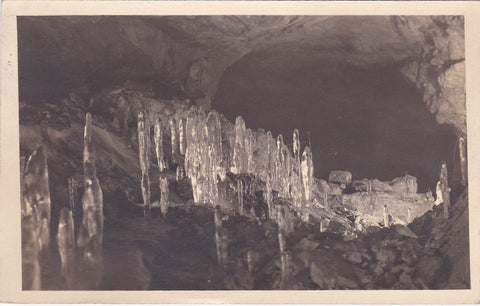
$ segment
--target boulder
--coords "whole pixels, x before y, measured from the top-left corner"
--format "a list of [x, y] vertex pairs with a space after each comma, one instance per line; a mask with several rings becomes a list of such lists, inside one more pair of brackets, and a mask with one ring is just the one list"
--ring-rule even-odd
[[365, 178], [361, 180], [359, 180], [353, 181], [352, 185], [354, 190], [359, 191], [369, 191], [369, 186], [371, 189], [370, 191], [391, 192], [392, 190], [392, 186], [391, 186], [387, 183], [380, 181], [377, 179], [370, 180]]
[[413, 176], [408, 175], [404, 175], [406, 176], [396, 178], [392, 180], [390, 184], [394, 193], [405, 194], [416, 194], [417, 192], [418, 187], [417, 182], [417, 178]]
[[341, 185], [335, 183], [324, 181], [326, 180], [320, 179], [316, 179], [317, 187], [319, 192], [322, 193], [330, 195], [337, 195], [342, 194], [344, 187], [343, 189]]
[[335, 183], [349, 185], [352, 181], [352, 175], [349, 171], [333, 170], [335, 171], [331, 171], [329, 175], [329, 181]]

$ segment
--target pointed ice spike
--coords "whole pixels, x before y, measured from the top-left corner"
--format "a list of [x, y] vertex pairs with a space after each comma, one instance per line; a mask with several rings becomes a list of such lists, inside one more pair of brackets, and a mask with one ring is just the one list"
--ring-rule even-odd
[[246, 132], [245, 123], [242, 117], [238, 116], [235, 122], [235, 136], [234, 159], [234, 166], [238, 174], [246, 172], [246, 168], [248, 163], [248, 158], [245, 146], [245, 134]]
[[70, 210], [72, 213], [73, 214], [75, 210], [75, 203], [77, 188], [76, 190], [77, 184], [75, 178], [72, 176], [68, 178], [68, 182], [69, 200], [69, 206]]
[[27, 214], [31, 214], [31, 212], [27, 212], [27, 208], [25, 202], [24, 196], [25, 192], [25, 174], [24, 172], [25, 168], [26, 160], [24, 156], [21, 156], [20, 159], [20, 172], [19, 170], [20, 176], [20, 191], [21, 209], [21, 213], [22, 217], [26, 216]]
[[75, 267], [75, 248], [74, 225], [73, 216], [71, 211], [67, 208], [63, 208], [60, 212], [60, 217], [58, 226], [57, 237], [57, 243], [61, 261], [61, 274], [65, 279], [67, 284], [67, 288], [71, 288], [73, 279], [73, 275]]
[[245, 161], [246, 159], [245, 167], [245, 171], [248, 173], [254, 173], [255, 171], [254, 167], [253, 148], [253, 134], [251, 130], [252, 129], [247, 129], [245, 133]]
[[178, 165], [176, 171], [176, 181], [180, 181], [181, 180], [185, 177], [185, 173], [183, 167], [180, 165]]
[[161, 120], [157, 119], [154, 126], [154, 135], [155, 149], [157, 160], [158, 167], [160, 172], [163, 172], [166, 166], [165, 164], [163, 146], [163, 134]]
[[237, 193], [239, 206], [240, 214], [243, 214], [244, 212], [244, 206], [243, 208], [244, 200], [244, 185], [242, 180], [238, 178], [237, 183]]
[[293, 152], [295, 160], [300, 161], [300, 140], [299, 131], [298, 129], [294, 129], [293, 136]]
[[286, 249], [286, 233], [287, 235], [286, 227], [287, 227], [285, 215], [284, 207], [280, 206], [277, 213], [278, 219], [278, 224], [279, 230], [278, 235], [279, 247], [281, 262], [281, 273], [282, 271], [281, 280], [281, 284], [280, 286], [282, 289], [285, 288], [286, 282], [288, 278], [288, 272], [289, 270], [288, 265], [288, 261]]
[[449, 219], [450, 196], [450, 189], [448, 183], [448, 174], [446, 162], [442, 162], [441, 164], [440, 175], [440, 186], [442, 194], [443, 199], [444, 217], [447, 219]]
[[179, 148], [180, 154], [184, 155], [185, 153], [186, 148], [185, 125], [185, 121], [182, 117], [178, 122], [178, 126], [179, 142]]
[[384, 204], [383, 211], [384, 227], [388, 227], [390, 226], [389, 217], [387, 210], [386, 204], [385, 206]]
[[178, 153], [177, 130], [176, 132], [176, 122], [174, 118], [170, 118], [169, 120], [169, 124], [171, 141], [171, 150], [172, 158], [174, 158]]
[[23, 217], [21, 222], [22, 228], [22, 288], [25, 290], [31, 289], [32, 290], [41, 290], [41, 271], [39, 261], [40, 244], [37, 233], [37, 224], [36, 217], [32, 211], [32, 214], [28, 214]]
[[226, 233], [222, 227], [222, 214], [220, 206], [216, 205], [214, 211], [215, 234], [215, 239], [217, 250], [217, 259], [219, 265], [226, 265], [228, 258], [228, 249]]
[[466, 187], [467, 183], [467, 173], [468, 169], [467, 166], [466, 149], [466, 145], [465, 138], [460, 136], [459, 141], [459, 155], [460, 159], [461, 177], [461, 182], [463, 187]]
[[149, 217], [151, 208], [150, 201], [150, 183], [148, 171], [149, 169], [149, 150], [148, 152], [149, 144], [148, 145], [149, 139], [147, 133], [147, 129], [149, 129], [145, 119], [144, 114], [141, 110], [138, 115], [138, 130], [139, 152], [139, 158], [142, 175], [141, 183], [142, 195], [144, 203], [144, 213], [145, 217]]
[[304, 150], [302, 157], [301, 167], [302, 175], [302, 179], [304, 190], [304, 197], [307, 203], [309, 203], [312, 199], [312, 195], [314, 183], [313, 173], [314, 171], [313, 165], [312, 154], [310, 149], [307, 145]]
[[169, 184], [168, 179], [166, 176], [162, 176], [159, 178], [160, 196], [160, 202], [161, 212], [164, 217], [165, 217], [168, 211], [169, 203], [168, 196], [169, 198]]
[[217, 180], [217, 176], [220, 170], [223, 159], [223, 154], [221, 130], [221, 126], [220, 117], [218, 113], [214, 111], [209, 113], [207, 118], [208, 138], [208, 142], [212, 147], [209, 153], [210, 158], [211, 162], [211, 170], [215, 183]]
[[197, 127], [198, 115], [198, 110], [196, 106], [192, 106], [189, 110], [187, 114], [186, 124], [185, 129], [186, 145], [186, 149], [194, 143], [196, 142], [196, 137], [195, 132]]
[[36, 219], [37, 234], [39, 242], [39, 249], [41, 250], [49, 244], [50, 236], [49, 232], [51, 212], [51, 206], [49, 186], [48, 173], [47, 157], [42, 147], [40, 146], [32, 153], [27, 162], [25, 170], [25, 205], [27, 211], [32, 211]]

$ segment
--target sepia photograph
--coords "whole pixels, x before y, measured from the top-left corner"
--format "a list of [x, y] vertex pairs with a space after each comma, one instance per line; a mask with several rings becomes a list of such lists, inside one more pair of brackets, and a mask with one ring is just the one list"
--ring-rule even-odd
[[469, 216], [469, 139], [467, 115], [465, 16], [461, 14], [406, 15], [245, 14], [152, 14], [63, 14], [15, 16], [18, 80], [16, 110], [19, 181], [17, 212], [21, 249], [21, 291], [211, 291], [290, 291], [392, 291], [472, 290], [471, 255]]

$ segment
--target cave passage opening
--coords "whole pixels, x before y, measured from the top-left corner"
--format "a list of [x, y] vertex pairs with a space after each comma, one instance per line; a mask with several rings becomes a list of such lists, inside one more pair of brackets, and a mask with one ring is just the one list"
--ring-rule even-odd
[[307, 131], [310, 135], [316, 177], [326, 179], [331, 170], [349, 170], [355, 179], [374, 178], [385, 181], [408, 174], [417, 177], [419, 192], [434, 191], [441, 161], [447, 161], [450, 173], [454, 170], [453, 164], [457, 138], [452, 126], [438, 124], [423, 102], [421, 91], [408, 82], [400, 73], [401, 63], [390, 62], [366, 65], [325, 57], [325, 60], [306, 59], [273, 48], [248, 54], [226, 69], [220, 81], [212, 107], [234, 122], [236, 116], [241, 115], [249, 128], [271, 130], [274, 137], [282, 133], [287, 144], [291, 144], [292, 133], [295, 128], [299, 129], [303, 148], [309, 142]]

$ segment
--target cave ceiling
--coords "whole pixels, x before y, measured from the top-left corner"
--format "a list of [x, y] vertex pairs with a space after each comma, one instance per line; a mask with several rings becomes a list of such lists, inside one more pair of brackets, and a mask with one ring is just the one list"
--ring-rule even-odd
[[279, 16], [70, 16], [50, 17], [20, 17], [18, 21], [19, 41], [19, 55], [20, 97], [33, 97], [26, 91], [47, 87], [73, 91], [87, 88], [90, 92], [110, 86], [122, 86], [126, 80], [154, 80], [154, 85], [177, 96], [189, 98], [197, 104], [210, 107], [219, 82], [225, 70], [244, 56], [253, 52], [274, 51], [262, 64], [274, 67], [280, 65], [307, 65], [311, 62], [339, 62], [366, 66], [375, 64], [398, 63], [402, 74], [416, 87], [424, 93], [424, 105], [435, 115], [438, 122], [453, 125], [459, 134], [466, 134], [464, 56], [464, 26], [462, 17], [447, 16]]

